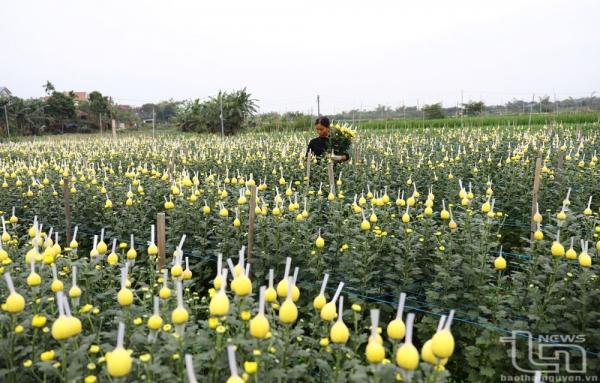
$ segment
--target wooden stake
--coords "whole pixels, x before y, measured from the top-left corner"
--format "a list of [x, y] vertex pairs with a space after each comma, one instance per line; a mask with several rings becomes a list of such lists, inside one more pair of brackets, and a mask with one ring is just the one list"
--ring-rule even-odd
[[536, 210], [538, 200], [538, 196], [540, 180], [540, 176], [542, 164], [542, 153], [541, 149], [538, 153], [534, 178], [533, 194], [532, 203], [531, 226], [531, 241], [535, 240], [534, 239], [534, 232], [536, 231], [537, 225], [534, 220], [534, 216], [537, 209]]
[[157, 213], [157, 235], [158, 257], [158, 265], [159, 269], [165, 268], [166, 262], [166, 232], [165, 217], [165, 213]]
[[171, 158], [168, 169], [169, 177], [170, 180], [172, 180], [174, 176], [175, 158], [175, 151], [172, 151], [171, 156]]
[[257, 192], [257, 188], [255, 184], [250, 187], [251, 192], [250, 201], [249, 221], [248, 238], [248, 244], [247, 263], [250, 264], [251, 262], [253, 249], [254, 235], [254, 227], [255, 215]]
[[331, 161], [328, 165], [328, 172], [329, 180], [330, 190], [334, 195], [336, 194], [335, 189], [335, 179], [333, 169], [333, 164]]
[[532, 99], [531, 108], [530, 106], [529, 122], [528, 126], [529, 128], [531, 127], [532, 111], [535, 99], [535, 94], [534, 92]]
[[311, 158], [312, 156], [310, 150], [308, 154], [307, 153], [306, 166], [306, 179], [307, 189], [310, 185], [310, 181], [311, 163]]
[[559, 154], [558, 160], [557, 173], [557, 180], [560, 189], [560, 187], [562, 183], [563, 163], [564, 159], [563, 160], [564, 155], [562, 151]]
[[117, 139], [116, 126], [116, 122], [113, 118], [112, 123], [112, 129], [113, 139], [116, 143]]
[[67, 243], [67, 247], [71, 242], [71, 225], [70, 212], [69, 193], [68, 178], [63, 176], [64, 205], [65, 213], [66, 231]]

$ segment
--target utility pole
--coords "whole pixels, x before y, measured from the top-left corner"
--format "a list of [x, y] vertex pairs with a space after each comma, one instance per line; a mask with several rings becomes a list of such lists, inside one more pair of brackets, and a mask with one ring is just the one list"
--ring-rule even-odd
[[463, 110], [464, 104], [463, 91], [461, 88], [461, 128], [464, 127], [463, 118]]
[[386, 117], [385, 128], [387, 132], [388, 115], [388, 109], [387, 105], [385, 105], [386, 113]]
[[8, 140], [10, 141], [10, 137], [9, 124], [7, 108], [7, 105], [5, 105], [5, 115], [6, 119], [7, 129]]
[[221, 92], [219, 92], [220, 104], [220, 115], [222, 131], [222, 137], [224, 137], [224, 130], [223, 113], [223, 109], [222, 96]]
[[116, 142], [117, 139], [116, 130], [116, 122], [113, 115], [113, 108], [112, 97], [110, 97], [110, 108], [111, 124], [112, 128], [113, 138]]
[[99, 124], [101, 136], [102, 138], [102, 129], [103, 131], [102, 122], [102, 117], [100, 112], [99, 115]]
[[360, 128], [360, 124], [362, 119], [362, 109], [363, 111], [362, 100], [361, 103], [359, 117], [358, 127]]
[[153, 106], [153, 140], [155, 137], [155, 109]]
[[[553, 88], [554, 97], [555, 109], [555, 121], [557, 117], [556, 117], [558, 113], [558, 105], [556, 97], [555, 89]], [[555, 122], [557, 122], [556, 120]]]
[[535, 100], [535, 92], [532, 97], [532, 102], [530, 107], [529, 124], [529, 129], [531, 126], [532, 112]]
[[319, 118], [321, 116], [320, 109], [320, 97], [321, 96], [317, 95], [318, 110], [318, 114]]

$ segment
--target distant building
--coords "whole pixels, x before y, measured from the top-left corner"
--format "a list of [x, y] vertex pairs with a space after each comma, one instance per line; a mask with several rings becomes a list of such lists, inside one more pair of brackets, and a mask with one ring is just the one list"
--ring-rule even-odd
[[86, 101], [88, 100], [89, 96], [87, 92], [72, 92], [76, 95], [75, 103], [77, 106], [79, 102]]
[[124, 105], [118, 104], [120, 105], [117, 105], [120, 110], [125, 111], [133, 109], [131, 105]]
[[9, 88], [3, 87], [5, 86], [0, 86], [0, 95], [8, 96], [12, 96], [12, 93], [7, 89]]
[[[90, 95], [86, 92], [73, 92], [74, 96], [75, 94], [74, 102], [76, 106], [80, 103], [79, 102], [87, 101]], [[47, 101], [50, 97], [51, 96], [45, 96], [43, 101]], [[62, 91], [63, 94], [68, 96], [70, 92]]]

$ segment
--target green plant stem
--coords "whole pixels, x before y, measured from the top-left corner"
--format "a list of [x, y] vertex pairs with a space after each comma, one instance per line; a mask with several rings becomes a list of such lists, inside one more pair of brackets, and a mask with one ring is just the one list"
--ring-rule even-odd
[[528, 294], [529, 288], [531, 284], [535, 270], [537, 270], [538, 261], [539, 249], [539, 242], [536, 242], [535, 246], [534, 247], [534, 261], [533, 268], [530, 268], [529, 273], [528, 279], [527, 283], [525, 287], [525, 293], [520, 303], [519, 304], [519, 308], [523, 307], [524, 304]]
[[[17, 325], [17, 315], [13, 313], [12, 318], [12, 332], [10, 328], [8, 331], [11, 335], [11, 345], [9, 353], [8, 363], [11, 370], [15, 367], [14, 355], [15, 351], [16, 339], [17, 335], [14, 329]], [[11, 382], [16, 383], [16, 376], [15, 372], [11, 372], [9, 376]]]
[[373, 382], [375, 383], [379, 383], [380, 380], [379, 375], [377, 369], [378, 371], [378, 365], [376, 364], [371, 364], [371, 366], [373, 374]]
[[495, 323], [497, 319], [496, 315], [495, 315], [499, 304], [499, 300], [501, 288], [501, 284], [502, 270], [498, 270], [497, 287], [496, 292], [495, 303], [494, 308], [492, 313], [493, 319], [493, 323]]
[[540, 321], [545, 314], [550, 297], [553, 288], [556, 280], [556, 275], [559, 263], [559, 257], [554, 256], [554, 264], [553, 271], [550, 277], [550, 281], [546, 293], [541, 309], [538, 313], [539, 318], [536, 322], [535, 329], [539, 325]]
[[341, 353], [342, 351], [340, 346], [339, 348], [335, 347], [337, 348], [335, 352], [336, 367], [334, 377], [334, 381], [337, 382], [338, 382], [340, 370]]
[[581, 290], [582, 290], [581, 301], [582, 312], [581, 315], [581, 332], [585, 332], [587, 324], [587, 300], [588, 296], [587, 291], [587, 285], [588, 277], [587, 268], [584, 268], [583, 270]]
[[285, 327], [283, 340], [284, 338], [285, 344], [282, 359], [282, 368], [285, 370], [287, 362], [287, 356], [288, 348], [290, 344], [291, 325], [286, 325]]
[[66, 348], [65, 341], [60, 341], [61, 347], [61, 361], [62, 375], [65, 382], [69, 381], [68, 380], [68, 376], [67, 361], [68, 361], [66, 353]]

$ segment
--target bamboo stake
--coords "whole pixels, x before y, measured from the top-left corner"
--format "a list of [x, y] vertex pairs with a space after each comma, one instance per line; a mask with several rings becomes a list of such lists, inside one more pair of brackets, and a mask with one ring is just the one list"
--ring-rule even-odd
[[174, 176], [175, 158], [175, 151], [172, 151], [171, 154], [171, 158], [168, 169], [169, 176], [169, 180], [172, 180]]
[[306, 164], [306, 178], [307, 190], [310, 185], [310, 181], [311, 163], [311, 151], [309, 151], [307, 155]]
[[158, 260], [158, 265], [159, 269], [164, 268], [166, 264], [166, 232], [165, 217], [165, 213], [157, 213], [157, 237], [158, 255], [159, 259]]
[[65, 212], [66, 232], [67, 240], [67, 244], [70, 244], [71, 240], [71, 229], [70, 208], [69, 195], [68, 178], [63, 176], [64, 205]]
[[540, 179], [540, 176], [542, 164], [542, 153], [541, 149], [538, 153], [534, 178], [533, 195], [532, 202], [531, 225], [531, 241], [533, 242], [534, 238], [534, 234], [537, 226], [534, 220], [534, 216], [536, 212], [537, 208]]
[[561, 151], [559, 154], [558, 160], [557, 173], [557, 180], [559, 187], [559, 189], [562, 183], [562, 179], [564, 156], [563, 152]]
[[254, 237], [254, 227], [255, 215], [257, 192], [257, 186], [253, 184], [250, 188], [251, 192], [250, 201], [249, 224], [248, 235], [248, 246], [247, 265], [251, 263], [253, 247]]
[[331, 193], [336, 194], [335, 187], [335, 181], [333, 169], [333, 164], [331, 161], [328, 165], [328, 172], [330, 189]]

